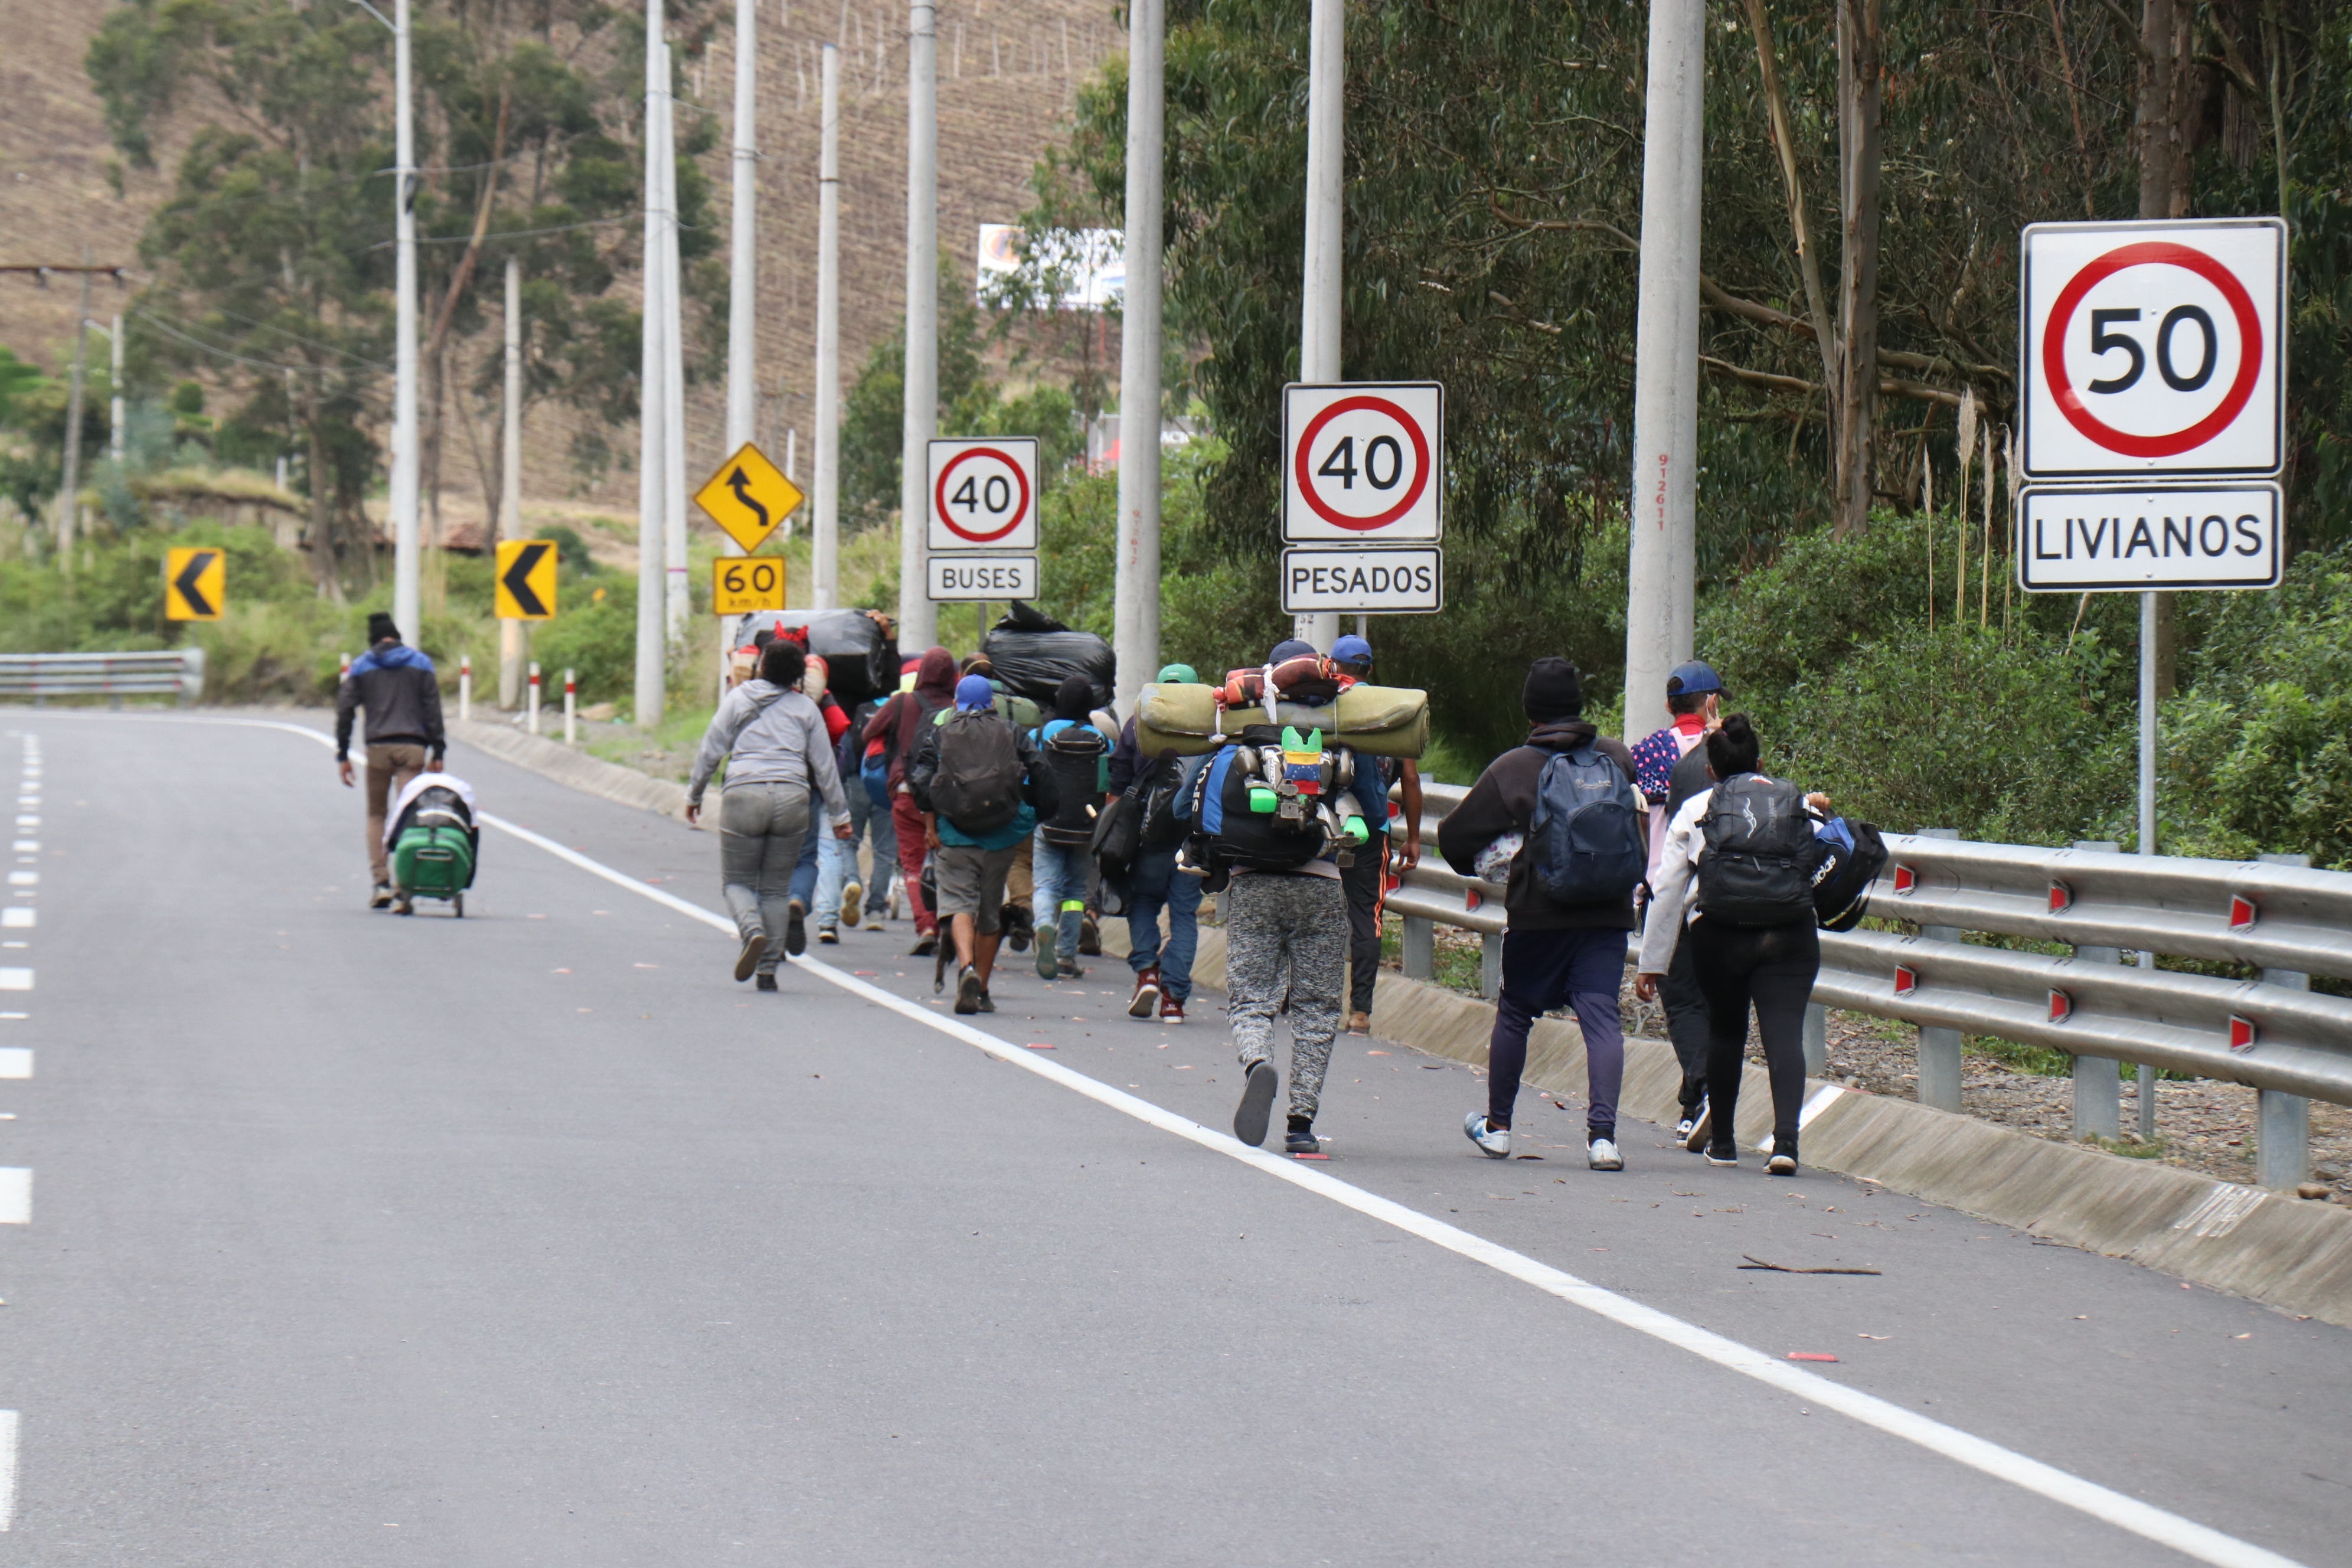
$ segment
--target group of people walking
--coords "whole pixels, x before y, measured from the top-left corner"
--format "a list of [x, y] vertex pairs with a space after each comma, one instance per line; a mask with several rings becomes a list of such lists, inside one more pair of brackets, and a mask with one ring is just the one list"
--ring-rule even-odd
[[[1322, 1159], [1315, 1125], [1332, 1047], [1343, 1028], [1369, 1034], [1387, 889], [1420, 858], [1421, 785], [1414, 765], [1281, 737], [1285, 764], [1320, 769], [1330, 826], [1295, 854], [1221, 848], [1267, 779], [1249, 744], [1227, 744], [1205, 756], [1144, 755], [1134, 715], [1121, 721], [1083, 675], [1064, 680], [1048, 712], [1004, 688], [984, 658], [934, 647], [907, 665], [899, 692], [846, 713], [823, 689], [823, 665], [787, 635], [765, 642], [753, 676], [729, 692], [709, 728], [688, 786], [692, 816], [723, 762], [721, 879], [740, 937], [734, 973], [772, 991], [777, 965], [802, 952], [808, 921], [831, 942], [844, 923], [875, 930], [894, 874], [921, 954], [952, 968], [957, 1014], [990, 1013], [1001, 950], [1034, 948], [1041, 979], [1078, 977], [1101, 910], [1128, 918], [1132, 1017], [1172, 1025], [1185, 1021], [1202, 897], [1218, 895], [1226, 938], [1226, 1013], [1244, 1080], [1233, 1130], [1244, 1143], [1263, 1145], [1286, 1079], [1274, 1064], [1277, 1016], [1289, 1024], [1285, 1152]], [[1662, 1000], [1683, 1076], [1678, 1138], [1717, 1165], [1738, 1162], [1733, 1129], [1753, 1011], [1772, 1093], [1769, 1173], [1797, 1170], [1804, 1010], [1819, 964], [1816, 896], [1823, 843], [1839, 829], [1825, 800], [1761, 773], [1760, 741], [1747, 715], [1722, 713], [1723, 682], [1706, 663], [1684, 664], [1666, 683], [1671, 723], [1631, 747], [1585, 719], [1581, 678], [1567, 659], [1540, 658], [1523, 680], [1526, 741], [1494, 760], [1439, 826], [1437, 849], [1458, 874], [1500, 886], [1507, 922], [1485, 1110], [1465, 1116], [1464, 1132], [1488, 1157], [1507, 1159], [1533, 1023], [1562, 1008], [1574, 1014], [1588, 1060], [1587, 1163], [1603, 1172], [1624, 1167], [1616, 1119], [1626, 1054], [1620, 1003], [1629, 944], [1640, 933], [1633, 992]], [[1323, 658], [1303, 641], [1273, 647], [1266, 671], [1307, 660], [1340, 687], [1372, 675], [1371, 646], [1346, 636]], [[1199, 683], [1189, 666], [1160, 669], [1161, 685]], [[870, 888], [859, 879], [859, 844], [871, 855]], [[1392, 792], [1404, 819], [1390, 832]]]

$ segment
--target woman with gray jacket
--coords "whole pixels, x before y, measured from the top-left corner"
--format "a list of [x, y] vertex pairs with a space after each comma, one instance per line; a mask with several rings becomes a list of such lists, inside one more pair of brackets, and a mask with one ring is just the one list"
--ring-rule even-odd
[[727, 693], [707, 730], [688, 783], [688, 818], [697, 822], [707, 784], [723, 760], [726, 765], [719, 816], [723, 894], [742, 937], [734, 973], [738, 982], [757, 975], [760, 991], [775, 991], [774, 970], [788, 951], [789, 926], [798, 916], [791, 897], [791, 881], [808, 834], [813, 787], [831, 815], [836, 837], [852, 833], [848, 806], [823, 715], [814, 701], [795, 689], [804, 675], [806, 657], [798, 644], [779, 638], [763, 650], [757, 676]]

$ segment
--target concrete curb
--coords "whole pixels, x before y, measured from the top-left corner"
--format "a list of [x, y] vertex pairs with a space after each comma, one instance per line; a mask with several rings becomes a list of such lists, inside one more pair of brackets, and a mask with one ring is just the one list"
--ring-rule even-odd
[[450, 737], [584, 793], [682, 820], [687, 795], [685, 787], [602, 759], [560, 742], [504, 726], [477, 721], [450, 721], [446, 727]]
[[[1810, 1079], [1802, 1155], [1807, 1164], [1853, 1176], [2058, 1242], [2135, 1261], [2164, 1273], [2342, 1326], [2352, 1327], [2352, 1211], [2052, 1140], [1904, 1101]], [[1483, 1068], [1495, 1013], [1492, 1004], [1386, 972], [1377, 981], [1375, 1017], [1380, 1038]], [[1621, 1106], [1628, 1114], [1671, 1126], [1678, 1115], [1679, 1064], [1664, 1041], [1629, 1037]], [[1545, 1017], [1531, 1029], [1526, 1084], [1564, 1097], [1583, 1092], [1585, 1071], [1580, 1033], [1571, 1022]], [[1750, 1150], [1772, 1130], [1769, 1085], [1762, 1069], [1750, 1066], [1744, 1079], [1737, 1136]], [[1195, 983], [1223, 989], [1226, 933], [1204, 926], [1194, 966]], [[1124, 922], [1106, 921], [1105, 952], [1126, 951]]]

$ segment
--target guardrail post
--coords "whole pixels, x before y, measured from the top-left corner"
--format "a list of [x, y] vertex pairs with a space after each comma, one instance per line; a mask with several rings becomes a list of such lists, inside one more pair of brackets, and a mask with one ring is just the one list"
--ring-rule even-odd
[[1424, 917], [1407, 914], [1402, 917], [1402, 971], [1407, 978], [1426, 981], [1434, 977], [1434, 922]]
[[[2078, 1138], [2091, 1136], [2117, 1141], [2121, 1134], [2119, 1064], [2111, 1058], [2077, 1055], [2073, 1058], [2074, 1105], [2073, 1134]], [[2073, 949], [2075, 963], [2116, 965], [2122, 960], [2119, 948], [2079, 945]], [[2076, 841], [2073, 846], [2075, 850], [2115, 852], [2120, 848], [2115, 841]], [[2151, 1092], [2154, 1080], [2153, 1069], [2143, 1067], [2141, 1093]]]
[[462, 723], [470, 721], [471, 679], [470, 656], [461, 657], [458, 684], [459, 720]]
[[[2309, 1176], [2309, 1102], [2305, 1097], [2268, 1089], [2259, 1089], [2256, 1139], [2257, 1184], [2273, 1190], [2292, 1189]], [[2305, 991], [2310, 988], [2308, 973], [2265, 968], [2260, 973], [2261, 983]], [[2257, 858], [2266, 864], [2309, 867], [2311, 858], [2305, 854], [2264, 854]]]
[[540, 731], [541, 669], [536, 660], [529, 664], [527, 700], [527, 732], [536, 737]]
[[576, 670], [568, 667], [564, 672], [563, 706], [565, 744], [574, 746], [578, 745], [576, 701]]
[[1811, 1077], [1824, 1077], [1827, 1069], [1826, 1049], [1827, 1008], [1820, 1004], [1808, 1004], [1803, 1016], [1801, 1042], [1806, 1073]]
[[[1916, 1084], [1918, 1102], [1932, 1108], [1958, 1113], [1962, 1108], [1962, 1057], [1960, 1031], [1948, 1027], [1923, 1026], [1918, 1030]], [[1957, 943], [1963, 934], [1957, 927], [1922, 926], [1922, 939]], [[1961, 837], [1958, 828], [1922, 828], [1918, 837], [1950, 839]]]
[[1480, 996], [1490, 1001], [1499, 998], [1502, 984], [1502, 963], [1504, 935], [1497, 932], [1483, 932], [1482, 939]]

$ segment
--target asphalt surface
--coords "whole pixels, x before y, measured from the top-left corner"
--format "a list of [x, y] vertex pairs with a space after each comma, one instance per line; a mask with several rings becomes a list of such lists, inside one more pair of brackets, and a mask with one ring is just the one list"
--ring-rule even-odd
[[[731, 943], [700, 921], [492, 827], [465, 920], [368, 912], [357, 796], [335, 784], [327, 749], [282, 730], [184, 718], [0, 712], [0, 767], [22, 779], [28, 735], [41, 770], [21, 784], [9, 905], [38, 910], [0, 960], [37, 978], [1, 1002], [0, 1047], [33, 1049], [34, 1075], [0, 1083], [0, 1165], [33, 1172], [30, 1223], [0, 1226], [0, 1403], [22, 1421], [0, 1565], [1433, 1563], [1439, 1561], [2141, 1563], [2191, 1561], [2137, 1533], [1679, 1348], [794, 969], [772, 996], [730, 982]], [[1764, 1353], [1833, 1353], [1818, 1374], [2297, 1562], [2343, 1563], [2352, 1517], [2352, 1335], [1833, 1176], [1711, 1169], [1631, 1123], [1622, 1174], [1583, 1168], [1580, 1110], [1522, 1100], [1531, 1160], [1486, 1161], [1458, 1131], [1484, 1094], [1476, 1074], [1390, 1043], [1343, 1040], [1326, 1089], [1324, 1173]], [[1128, 1021], [1122, 963], [1053, 985], [1009, 961], [989, 1034], [1210, 1128], [1226, 1127], [1239, 1087], [1213, 992], [1179, 1029]], [[716, 839], [458, 749], [451, 759], [492, 812], [702, 909], [719, 908]], [[903, 924], [811, 953], [945, 1015]], [[1884, 1271], [1830, 1277], [1741, 1270], [1743, 1258]]]

